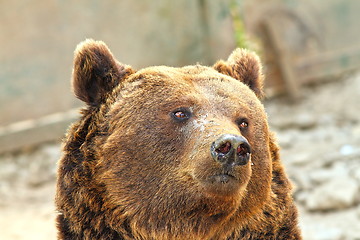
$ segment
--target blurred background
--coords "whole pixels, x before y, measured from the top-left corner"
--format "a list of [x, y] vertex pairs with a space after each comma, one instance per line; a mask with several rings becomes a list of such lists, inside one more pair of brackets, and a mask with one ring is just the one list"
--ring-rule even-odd
[[132, 66], [136, 69], [153, 65], [181, 66], [195, 64], [212, 65], [218, 59], [226, 59], [235, 47], [250, 48], [259, 54], [264, 64], [267, 97], [264, 101], [272, 130], [276, 132], [281, 149], [282, 160], [294, 185], [294, 196], [300, 210], [300, 222], [305, 240], [360, 239], [360, 41], [359, 22], [360, 0], [188, 0], [102, 1], [32, 0], [16, 1], [0, 1], [0, 219], [0, 239], [52, 239], [56, 238], [54, 200], [57, 161], [61, 155], [61, 141], [70, 123], [76, 120], [82, 103], [75, 99], [71, 91], [70, 82], [74, 49], [78, 43], [88, 38], [104, 41], [119, 61]]

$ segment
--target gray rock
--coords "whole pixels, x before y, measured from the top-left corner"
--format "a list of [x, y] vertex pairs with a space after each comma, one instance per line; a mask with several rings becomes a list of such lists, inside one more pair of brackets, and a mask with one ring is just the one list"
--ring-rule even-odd
[[360, 166], [355, 168], [354, 168], [350, 170], [350, 174], [357, 180], [358, 184], [360, 184]]
[[348, 144], [343, 145], [340, 149], [340, 154], [344, 156], [353, 155], [355, 151], [355, 149], [352, 145]]
[[286, 148], [287, 149], [291, 148], [297, 144], [299, 140], [299, 136], [300, 136], [299, 130], [295, 129], [289, 129], [285, 131], [277, 131], [277, 139], [279, 144], [282, 149]]
[[357, 142], [359, 142], [360, 140], [360, 123], [357, 124], [357, 125], [353, 127], [352, 131], [352, 135]]
[[312, 153], [305, 151], [301, 152], [297, 153], [299, 154], [289, 156], [288, 161], [292, 164], [296, 166], [302, 166], [306, 165], [310, 163], [314, 160], [314, 156], [313, 158]]
[[313, 185], [310, 179], [307, 175], [302, 173], [302, 172], [297, 173], [299, 174], [291, 174], [291, 178], [294, 183], [295, 185], [296, 183], [297, 189], [298, 191], [307, 190], [311, 190], [313, 187]]
[[344, 233], [341, 229], [337, 228], [330, 228], [326, 226], [319, 224], [313, 223], [310, 225], [305, 226], [307, 227], [302, 227], [303, 232], [302, 233], [303, 235], [303, 239], [314, 240], [340, 240], [344, 239]]
[[315, 116], [315, 115], [304, 112], [300, 114], [299, 114], [296, 116], [295, 116], [293, 124], [294, 124], [294, 127], [296, 127], [300, 129], [307, 129], [314, 128], [317, 124], [317, 120]]
[[59, 144], [48, 144], [50, 145], [45, 145], [33, 152], [29, 158], [28, 177], [28, 184], [31, 186], [38, 186], [44, 183], [55, 179], [56, 169], [56, 163], [60, 156], [61, 150]]
[[330, 168], [323, 168], [310, 172], [309, 176], [312, 182], [316, 184], [322, 184], [328, 182], [332, 181], [330, 180], [346, 177], [349, 173], [347, 166], [343, 162], [339, 162], [339, 163], [334, 165]]
[[316, 188], [310, 193], [306, 201], [306, 205], [307, 209], [312, 211], [333, 210], [337, 210], [347, 208], [352, 206], [356, 203], [359, 187], [356, 181], [352, 178], [348, 176], [344, 176], [340, 178], [334, 178], [328, 182]]
[[276, 116], [276, 121], [274, 120], [275, 118], [273, 117], [270, 118], [271, 122], [271, 125], [280, 130], [295, 129], [301, 129], [301, 130], [314, 128], [317, 124], [317, 121], [316, 116], [305, 112], [301, 112], [301, 113], [293, 115]]
[[303, 205], [305, 204], [308, 197], [308, 192], [304, 191], [298, 191], [294, 194], [294, 198], [296, 202], [301, 204]]

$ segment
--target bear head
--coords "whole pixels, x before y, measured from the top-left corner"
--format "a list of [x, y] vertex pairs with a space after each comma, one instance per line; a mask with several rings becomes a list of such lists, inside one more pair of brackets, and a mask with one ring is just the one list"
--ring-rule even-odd
[[59, 164], [58, 187], [56, 200], [59, 213], [58, 220], [60, 237], [85, 236], [99, 237], [102, 231], [108, 236], [121, 237], [125, 239], [218, 239], [225, 238], [240, 226], [260, 219], [259, 214], [270, 199], [272, 176], [272, 142], [268, 127], [266, 114], [260, 100], [263, 96], [263, 77], [259, 60], [254, 53], [241, 49], [236, 49], [226, 61], [220, 61], [211, 67], [198, 65], [175, 68], [163, 66], [150, 67], [136, 71], [129, 66], [119, 63], [103, 42], [87, 40], [76, 48], [72, 83], [74, 94], [88, 105], [82, 112], [82, 119], [69, 130], [64, 148], [64, 155]]

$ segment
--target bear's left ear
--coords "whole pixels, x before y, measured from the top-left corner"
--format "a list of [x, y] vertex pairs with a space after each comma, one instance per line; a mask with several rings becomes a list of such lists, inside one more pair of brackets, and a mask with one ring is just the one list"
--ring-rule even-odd
[[120, 63], [115, 59], [105, 43], [88, 39], [78, 45], [75, 51], [74, 62], [74, 66], [72, 80], [72, 85], [74, 93], [79, 99], [91, 106], [98, 106], [106, 100], [106, 96], [124, 79], [131, 74], [135, 72], [131, 67]]
[[216, 70], [221, 73], [232, 77], [240, 81], [248, 86], [256, 95], [260, 99], [264, 98], [263, 85], [263, 77], [261, 64], [258, 56], [254, 53], [247, 50], [238, 48], [230, 55], [227, 61], [220, 60], [212, 67]]

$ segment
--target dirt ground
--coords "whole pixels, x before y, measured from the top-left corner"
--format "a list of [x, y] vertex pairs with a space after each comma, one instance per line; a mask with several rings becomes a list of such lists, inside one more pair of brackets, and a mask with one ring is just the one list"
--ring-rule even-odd
[[[305, 240], [347, 240], [360, 239], [360, 104], [360, 73], [356, 75], [304, 89], [301, 100], [296, 103], [290, 103], [285, 97], [265, 101], [271, 127], [277, 134], [278, 140], [282, 148], [281, 154], [288, 173], [294, 184], [294, 196], [300, 210], [300, 223]], [[49, 143], [23, 152], [0, 155], [0, 239], [5, 240], [36, 239], [56, 239], [55, 218], [55, 212], [53, 204], [55, 184], [56, 163], [60, 156], [60, 143]]]

